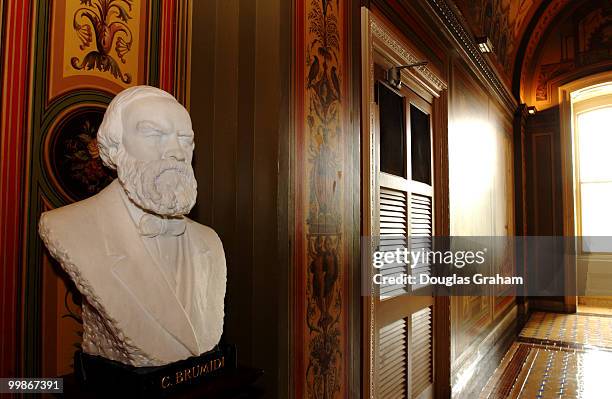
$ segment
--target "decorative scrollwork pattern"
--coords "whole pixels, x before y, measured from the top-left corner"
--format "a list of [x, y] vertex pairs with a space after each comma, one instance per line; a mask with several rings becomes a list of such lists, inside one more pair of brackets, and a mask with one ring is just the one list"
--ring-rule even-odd
[[127, 23], [131, 16], [133, 0], [80, 0], [81, 7], [77, 9], [73, 17], [73, 27], [81, 44], [79, 46], [82, 51], [92, 44], [94, 33], [96, 49], [86, 54], [82, 60], [77, 57], [71, 57], [71, 66], [78, 70], [92, 70], [94, 67], [103, 72], [107, 72], [127, 85], [133, 80], [130, 74], [122, 72], [119, 64], [111, 54], [114, 46], [115, 53], [121, 63], [126, 64], [125, 56], [130, 50], [133, 42], [132, 33]]
[[343, 335], [342, 331], [343, 301], [341, 290], [342, 263], [343, 255], [342, 184], [342, 151], [341, 147], [343, 94], [342, 89], [341, 34], [339, 30], [339, 0], [311, 0], [307, 20], [308, 38], [306, 42], [305, 107], [308, 160], [308, 206], [306, 223], [308, 227], [307, 250], [306, 322], [309, 332], [306, 377], [306, 397], [326, 399], [337, 397], [342, 393]]

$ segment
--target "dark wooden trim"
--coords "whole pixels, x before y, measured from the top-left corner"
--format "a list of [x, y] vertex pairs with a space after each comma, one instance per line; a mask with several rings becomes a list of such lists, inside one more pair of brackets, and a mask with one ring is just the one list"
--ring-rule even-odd
[[[295, 120], [292, 86], [293, 55], [292, 40], [294, 6], [293, 2], [280, 1], [280, 32], [279, 36], [280, 46], [280, 98], [278, 142], [278, 187], [277, 191], [278, 243], [278, 264], [282, 265], [279, 272], [279, 318], [278, 329], [279, 333], [278, 374], [278, 387], [276, 393], [279, 397], [290, 398], [293, 392], [292, 385], [292, 338], [294, 330], [293, 320], [294, 298], [295, 296], [292, 283], [294, 279], [292, 264], [291, 234], [294, 230], [293, 194], [291, 177], [293, 173], [292, 162], [294, 144], [293, 128]], [[252, 0], [241, 0], [247, 2]]]
[[[528, 114], [526, 104], [521, 104], [516, 111], [514, 121], [514, 180], [515, 202], [515, 235], [518, 240], [522, 240], [527, 234], [527, 209], [526, 142], [526, 125]], [[526, 290], [526, 286], [522, 293], [518, 292], [516, 299], [518, 307], [519, 319], [521, 323], [526, 319], [529, 309], [529, 304]], [[527, 271], [526, 264], [527, 254], [521, 249], [525, 247], [520, 245], [517, 248], [516, 257], [519, 261], [518, 267], [522, 267], [522, 270], [516, 270], [520, 275], [527, 279]], [[523, 256], [519, 260], [519, 255]]]
[[347, 45], [349, 66], [347, 70], [351, 76], [347, 76], [349, 84], [348, 100], [350, 109], [347, 128], [348, 140], [351, 146], [348, 150], [350, 155], [347, 174], [352, 178], [352, 192], [347, 192], [347, 196], [351, 199], [353, 206], [351, 210], [352, 222], [349, 237], [352, 237], [352, 241], [349, 245], [350, 250], [348, 256], [349, 272], [348, 309], [348, 371], [348, 385], [346, 391], [347, 397], [360, 397], [363, 388], [362, 367], [362, 360], [364, 356], [362, 349], [362, 330], [361, 263], [361, 157], [361, 16], [361, 4], [359, 0], [349, 0], [347, 20], [349, 25], [348, 30], [349, 43]]
[[[435, 224], [436, 236], [448, 236], [450, 232], [449, 191], [448, 129], [448, 88], [433, 103], [434, 131], [434, 163]], [[434, 373], [434, 398], [451, 398], [451, 307], [450, 298], [446, 296], [438, 296], [434, 298], [433, 327], [434, 351], [433, 355]]]
[[[433, 147], [433, 154], [435, 231], [437, 236], [448, 236], [450, 232], [449, 197], [448, 156], [448, 88], [440, 91], [440, 97], [433, 99], [432, 107]], [[434, 341], [433, 358], [434, 398], [450, 398], [451, 394], [451, 310], [449, 297], [433, 297], [433, 337]], [[443, 54], [442, 60], [439, 53], [434, 51], [427, 45], [427, 41], [436, 40], [437, 47], [441, 48], [445, 46], [435, 36], [435, 32], [429, 32], [421, 26], [410, 25], [399, 16], [394, 14], [394, 9], [385, 2], [371, 0], [377, 14], [381, 14], [398, 32], [393, 32], [415, 47], [415, 50], [423, 52], [433, 65], [441, 70], [442, 79], [447, 78], [450, 64], [448, 56]], [[401, 8], [411, 15], [416, 15], [410, 12], [412, 4], [401, 3]], [[366, 327], [364, 334], [370, 333]], [[361, 390], [367, 394], [369, 390]], [[367, 308], [365, 314], [369, 314]], [[365, 350], [369, 349], [364, 345]]]
[[515, 222], [516, 220], [515, 233], [518, 236], [527, 234], [526, 196], [526, 178], [525, 149], [526, 123], [528, 114], [526, 104], [521, 104], [517, 109], [514, 120], [514, 169], [515, 191]]

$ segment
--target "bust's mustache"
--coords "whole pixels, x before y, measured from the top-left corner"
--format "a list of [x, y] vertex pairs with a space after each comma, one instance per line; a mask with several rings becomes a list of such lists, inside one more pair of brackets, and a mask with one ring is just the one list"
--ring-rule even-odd
[[195, 204], [197, 193], [197, 185], [193, 170], [190, 164], [172, 159], [149, 161], [143, 161], [133, 158], [125, 150], [120, 150], [117, 156], [117, 169], [119, 180], [131, 201], [144, 210], [163, 216], [181, 216], [187, 214]]

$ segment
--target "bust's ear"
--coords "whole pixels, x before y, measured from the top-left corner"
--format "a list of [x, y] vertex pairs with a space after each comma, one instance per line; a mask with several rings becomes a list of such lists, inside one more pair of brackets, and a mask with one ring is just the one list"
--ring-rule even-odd
[[109, 143], [106, 145], [100, 145], [100, 142], [98, 141], [99, 154], [105, 166], [115, 171], [117, 167], [116, 162], [119, 150], [119, 145], [114, 143]]
[[112, 102], [111, 104], [105, 113], [96, 135], [97, 143], [100, 156], [104, 164], [111, 169], [115, 170], [117, 166], [117, 157], [120, 149], [123, 133], [123, 128], [121, 115], [118, 109], [112, 107]]

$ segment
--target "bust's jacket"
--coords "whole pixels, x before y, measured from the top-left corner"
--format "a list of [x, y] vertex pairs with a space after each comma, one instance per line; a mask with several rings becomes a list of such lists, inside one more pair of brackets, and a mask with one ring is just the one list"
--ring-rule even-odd
[[[84, 317], [83, 351], [137, 366], [161, 365], [203, 353], [213, 348], [219, 341], [223, 327], [223, 311], [226, 281], [226, 266], [222, 244], [214, 230], [186, 218], [185, 235], [189, 269], [184, 275], [194, 283], [186, 284], [185, 292], [178, 293], [188, 299], [188, 307], [183, 305], [148, 251], [121, 197], [124, 193], [119, 181], [115, 180], [97, 195], [76, 203], [44, 213], [40, 219], [39, 232], [48, 249], [71, 277], [95, 313], [95, 317]], [[95, 325], [95, 319], [102, 319], [104, 326]]]

